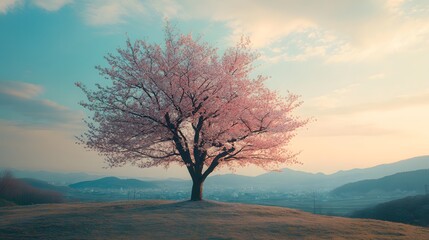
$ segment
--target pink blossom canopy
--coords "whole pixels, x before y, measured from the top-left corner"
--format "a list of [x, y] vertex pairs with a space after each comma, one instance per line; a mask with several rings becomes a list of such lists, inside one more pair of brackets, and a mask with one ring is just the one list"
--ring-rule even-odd
[[167, 27], [164, 45], [153, 44], [140, 40], [133, 42], [128, 39], [126, 48], [118, 50], [117, 55], [109, 54], [106, 58], [109, 67], [97, 67], [102, 75], [111, 83], [107, 85], [96, 85], [95, 91], [77, 83], [89, 100], [80, 104], [93, 113], [91, 120], [87, 121], [88, 131], [78, 139], [89, 148], [100, 152], [110, 166], [120, 166], [129, 163], [142, 167], [163, 166], [168, 167], [170, 163], [176, 162], [186, 166], [191, 175], [207, 177], [217, 165], [225, 165], [232, 168], [252, 164], [267, 168], [277, 164], [295, 161], [294, 155], [288, 149], [288, 143], [295, 134], [295, 130], [305, 125], [308, 120], [301, 120], [291, 114], [300, 104], [298, 96], [291, 94], [283, 97], [264, 86], [265, 76], [250, 77], [257, 55], [249, 49], [249, 40], [243, 39], [234, 47], [227, 49], [220, 58], [217, 54], [217, 50], [206, 43], [194, 40], [191, 35], [176, 34], [171, 28]]

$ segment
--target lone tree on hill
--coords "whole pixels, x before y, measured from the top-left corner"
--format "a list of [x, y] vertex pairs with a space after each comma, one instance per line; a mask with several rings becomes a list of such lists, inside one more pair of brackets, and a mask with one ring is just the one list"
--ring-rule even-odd
[[105, 159], [110, 167], [122, 166], [128, 163], [143, 168], [158, 166], [168, 167], [172, 163], [178, 163], [186, 167], [193, 181], [191, 200], [201, 200], [203, 183], [207, 177], [217, 166], [227, 166], [233, 169], [253, 164], [269, 169], [281, 163], [296, 163], [295, 155], [287, 150], [287, 145], [295, 134], [295, 130], [305, 125], [308, 120], [301, 120], [290, 113], [301, 104], [297, 95], [290, 94], [283, 98], [263, 85], [265, 76], [250, 77], [257, 54], [250, 50], [248, 39], [242, 39], [235, 47], [227, 49], [220, 58], [217, 54], [217, 49], [204, 42], [194, 40], [191, 35], [178, 34], [168, 25], [165, 30], [165, 45], [151, 44], [143, 40], [138, 40], [133, 43], [128, 39], [125, 49], [118, 49], [116, 55], [110, 54], [105, 57], [109, 67], [97, 67], [103, 77], [109, 80], [110, 84], [103, 86], [97, 84], [95, 90], [88, 89], [80, 83], [75, 84], [86, 94], [88, 101], [80, 103], [84, 107], [94, 113], [86, 123], [89, 129], [79, 139], [87, 148], [98, 151]]

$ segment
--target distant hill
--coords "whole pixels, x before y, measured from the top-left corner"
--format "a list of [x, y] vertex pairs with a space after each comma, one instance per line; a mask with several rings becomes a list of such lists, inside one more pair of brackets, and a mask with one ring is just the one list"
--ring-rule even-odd
[[28, 178], [40, 180], [44, 181], [50, 184], [61, 186], [66, 186], [77, 182], [84, 181], [94, 180], [103, 177], [99, 175], [93, 175], [81, 172], [63, 173], [59, 172], [45, 171], [34, 171], [28, 170], [10, 169], [2, 168], [0, 171], [6, 170], [11, 172], [16, 178]]
[[379, 204], [373, 207], [358, 211], [352, 214], [352, 217], [359, 218], [367, 218], [374, 219], [397, 222], [421, 226], [429, 227], [429, 195], [420, 195], [418, 196], [411, 196], [404, 198]]
[[427, 169], [429, 168], [429, 156], [419, 156], [421, 157], [416, 157], [399, 161], [397, 162], [379, 165], [373, 167], [360, 169], [355, 169], [344, 171], [340, 171], [333, 174], [331, 176], [337, 179], [341, 179], [345, 183], [353, 182], [366, 179], [375, 179], [390, 175], [401, 172], [414, 171], [414, 170]]
[[54, 191], [64, 193], [70, 192], [68, 191], [72, 190], [68, 187], [64, 186], [58, 186], [47, 183], [47, 182], [36, 179], [28, 178], [22, 178], [18, 179], [33, 187], [39, 189]]
[[355, 196], [361, 196], [371, 194], [378, 194], [398, 192], [406, 192], [410, 193], [414, 195], [419, 194], [423, 194], [425, 190], [425, 185], [429, 183], [429, 169], [420, 170], [405, 172], [397, 173], [392, 175], [377, 179], [364, 180], [352, 183], [346, 184], [333, 190], [331, 193], [335, 195], [348, 196], [354, 195]]
[[310, 173], [288, 169], [282, 169], [282, 172], [269, 172], [255, 177], [258, 182], [265, 183], [270, 183], [265, 187], [276, 188], [282, 190], [295, 190], [299, 191], [304, 190], [310, 190], [331, 188], [331, 184], [329, 180], [330, 175], [326, 175], [322, 173]]
[[[256, 191], [329, 191], [342, 185], [349, 183], [367, 179], [375, 179], [401, 172], [410, 171], [429, 168], [429, 156], [421, 156], [393, 163], [380, 165], [373, 167], [361, 169], [355, 169], [337, 172], [333, 174], [314, 173], [292, 170], [287, 168], [283, 169], [279, 172], [270, 172], [254, 177], [245, 176], [233, 174], [215, 175], [210, 176], [204, 183], [205, 190], [216, 189], [244, 189]], [[43, 180], [56, 185], [67, 185], [84, 181], [90, 181], [98, 179], [104, 176], [89, 175], [85, 173], [56, 173], [40, 171], [34, 172], [16, 170], [12, 170], [15, 176], [20, 177], [33, 178]], [[167, 189], [188, 189], [191, 184], [189, 180], [172, 179], [158, 180], [151, 179], [143, 181], [148, 183], [150, 182], [160, 187]]]
[[285, 168], [280, 171], [282, 172], [271, 172], [253, 177], [237, 175], [233, 174], [217, 175], [208, 178], [205, 182], [205, 187], [210, 188], [210, 187], [225, 188], [241, 188], [252, 189], [255, 191], [263, 190], [264, 191], [274, 190], [291, 191], [303, 191], [324, 188], [331, 188], [330, 184], [325, 182], [329, 176], [321, 173], [316, 174], [293, 170]]
[[27, 182], [35, 182], [31, 179], [26, 179], [26, 181], [21, 179], [14, 178], [10, 172], [4, 172], [0, 177], [0, 206], [7, 206], [11, 204], [24, 205], [38, 204], [49, 203], [56, 203], [63, 202], [63, 194], [57, 191], [53, 190], [55, 186], [49, 186], [49, 184], [44, 183], [37, 180], [35, 185], [43, 186], [44, 188], [35, 187]]
[[257, 182], [257, 180], [253, 177], [240, 175], [232, 174], [224, 174], [222, 175], [217, 175], [209, 176], [207, 180], [205, 181], [204, 185], [209, 188], [212, 187], [217, 187], [224, 186], [222, 187], [226, 189], [229, 188], [237, 188], [250, 187], [254, 186]]
[[116, 177], [106, 177], [99, 179], [90, 181], [86, 181], [75, 183], [68, 186], [75, 189], [93, 188], [96, 189], [127, 189], [156, 188], [157, 186], [154, 182], [143, 181], [135, 179], [120, 179]]
[[429, 156], [421, 156], [393, 163], [380, 165], [373, 167], [361, 169], [355, 169], [337, 172], [329, 175], [321, 173], [311, 173], [293, 170], [287, 168], [283, 169], [279, 172], [270, 172], [254, 177], [250, 177], [231, 174], [213, 176], [208, 178], [205, 183], [205, 187], [221, 187], [222, 185], [227, 188], [250, 188], [268, 190], [298, 191], [325, 190], [331, 190], [344, 184], [367, 179], [375, 179], [401, 172], [425, 169], [429, 168]]
[[125, 202], [61, 204], [6, 208], [0, 208], [0, 236], [4, 239], [128, 239], [176, 239], [181, 240], [206, 239], [331, 239], [428, 239], [429, 229], [403, 224], [373, 220], [344, 218], [318, 215], [285, 208], [242, 204], [234, 204], [206, 201], [196, 202], [188, 201], [182, 202], [160, 201], [123, 201]]

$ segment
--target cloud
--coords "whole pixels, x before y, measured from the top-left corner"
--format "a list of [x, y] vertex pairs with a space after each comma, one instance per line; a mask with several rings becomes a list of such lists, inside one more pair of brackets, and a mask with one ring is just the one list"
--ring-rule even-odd
[[401, 14], [403, 13], [401, 9], [402, 5], [408, 0], [386, 0], [385, 3], [385, 7], [391, 12], [397, 14]]
[[[56, 11], [60, 9], [66, 5], [71, 3], [75, 0], [28, 0], [28, 2], [30, 2], [38, 7], [48, 11]], [[24, 0], [1, 0], [0, 3], [0, 13], [6, 14], [6, 13], [14, 8], [18, 7], [16, 6], [24, 5]]]
[[175, 2], [175, 0], [149, 0], [147, 6], [152, 8], [154, 10], [159, 13], [165, 18], [172, 18], [178, 16], [179, 12], [182, 12], [183, 10], [180, 5], [179, 3]]
[[319, 114], [328, 115], [342, 115], [357, 114], [365, 112], [379, 112], [392, 111], [409, 108], [416, 107], [425, 106], [429, 106], [429, 91], [411, 95], [403, 95], [388, 99], [384, 101], [370, 102], [359, 104], [354, 105], [350, 104], [344, 105], [344, 100], [347, 96], [351, 89], [344, 88], [344, 92], [337, 90], [331, 94], [325, 95], [312, 99], [310, 103], [314, 106], [317, 107], [320, 112]]
[[56, 11], [60, 9], [64, 6], [73, 2], [73, 0], [32, 0], [33, 4], [34, 4], [39, 7], [48, 11]]
[[[243, 34], [249, 35], [252, 40], [254, 47], [279, 49], [283, 46], [293, 45], [299, 42], [299, 46], [292, 53], [288, 47], [277, 53], [269, 52], [264, 56], [265, 60], [274, 61], [303, 61], [314, 58], [323, 58], [328, 62], [336, 62], [359, 61], [381, 58], [400, 51], [405, 51], [422, 46], [426, 46], [429, 40], [429, 14], [421, 14], [428, 9], [429, 3], [416, 0], [367, 0], [355, 1], [333, 0], [320, 1], [306, 0], [289, 0], [281, 1], [269, 0], [265, 1], [249, 0], [230, 0], [227, 4], [221, 1], [212, 0], [202, 1], [183, 0], [174, 2], [179, 6], [175, 7], [174, 16], [178, 19], [206, 19], [216, 22], [221, 22], [231, 29], [230, 40], [235, 41]], [[312, 34], [321, 38], [311, 38]]]
[[387, 111], [419, 106], [429, 106], [429, 91], [424, 93], [417, 94], [411, 95], [404, 95], [393, 98], [385, 101], [368, 103], [364, 104], [346, 107], [342, 107], [335, 110], [336, 113], [340, 113], [345, 114], [361, 112], [376, 111]]
[[409, 20], [398, 18], [393, 19], [386, 16], [387, 20], [382, 20], [379, 22], [368, 23], [364, 24], [366, 29], [356, 29], [356, 37], [354, 42], [347, 42], [338, 49], [332, 53], [328, 60], [330, 62], [346, 62], [351, 61], [378, 60], [395, 53], [401, 52], [421, 50], [426, 47], [429, 42], [429, 18], [421, 19], [415, 19]]
[[41, 86], [29, 83], [19, 82], [0, 82], [0, 118], [4, 120], [14, 122], [14, 123], [32, 126], [54, 126], [73, 127], [78, 126], [83, 116], [81, 112], [71, 110], [66, 107], [52, 101], [45, 99], [40, 99], [39, 96], [43, 90]]
[[[190, 0], [95, 0], [91, 1], [76, 1], [76, 9], [80, 10], [87, 24], [94, 26], [101, 26], [119, 24], [123, 24], [132, 19], [143, 15], [147, 16], [152, 15], [167, 17], [171, 19], [186, 20], [197, 20], [202, 19], [223, 24], [232, 31], [224, 38], [230, 42], [235, 42], [244, 34], [250, 37], [254, 47], [262, 49], [263, 59], [270, 62], [287, 61], [305, 61], [318, 58], [330, 63], [357, 61], [363, 61], [382, 58], [398, 52], [427, 48], [429, 41], [429, 2], [418, 0], [365, 0], [355, 1], [333, 0], [318, 1], [310, 0], [286, 0], [282, 1], [272, 0], [263, 1], [253, 0], [231, 0], [227, 3], [215, 0], [198, 1]], [[37, 6], [49, 11], [56, 11], [74, 0], [30, 0]], [[5, 13], [23, 0], [3, 0], [0, 4], [0, 12]]]
[[85, 5], [84, 16], [88, 24], [96, 26], [116, 24], [125, 22], [125, 18], [133, 15], [137, 15], [145, 13], [145, 8], [142, 2], [138, 0], [125, 0], [121, 1], [111, 0], [99, 0], [97, 1], [90, 1]]
[[292, 33], [299, 32], [316, 26], [314, 20], [299, 16], [295, 14], [291, 15], [284, 4], [278, 1], [248, 1], [236, 0], [230, 1], [226, 4], [218, 1], [209, 0], [204, 2], [188, 1], [175, 1], [180, 5], [182, 10], [176, 13], [176, 18], [204, 18], [213, 21], [223, 23], [232, 30], [232, 34], [229, 39], [235, 41], [243, 34], [249, 35], [255, 47], [263, 47], [273, 43]]
[[331, 137], [339, 137], [343, 136], [358, 137], [386, 136], [399, 137], [410, 137], [422, 134], [428, 134], [424, 130], [427, 123], [429, 106], [429, 89], [416, 94], [402, 95], [383, 100], [369, 100], [364, 103], [358, 103], [348, 99], [352, 95], [359, 94], [361, 87], [366, 88], [364, 84], [354, 84], [338, 89], [329, 94], [324, 95], [313, 99], [309, 103], [313, 113], [317, 112], [317, 122], [311, 127], [308, 136]]
[[335, 48], [337, 44], [334, 40], [335, 36], [326, 31], [320, 31], [316, 28], [311, 28], [304, 31], [289, 34], [288, 36], [267, 47], [262, 50], [262, 60], [274, 63], [281, 61], [305, 61], [314, 58], [323, 58], [329, 53], [330, 49]]
[[0, 3], [0, 13], [5, 14], [9, 11], [18, 6], [22, 4], [23, 2], [23, 0], [1, 0]]
[[33, 98], [39, 95], [43, 92], [43, 88], [41, 86], [29, 83], [21, 82], [1, 82], [0, 84], [1, 88], [0, 89], [0, 93], [7, 95], [13, 96], [18, 98], [29, 99]]
[[344, 102], [344, 100], [348, 98], [350, 93], [356, 90], [356, 88], [360, 86], [360, 84], [358, 83], [354, 83], [335, 90], [334, 89], [331, 93], [316, 97], [312, 99], [310, 99], [309, 104], [310, 105], [316, 108], [320, 111], [330, 110], [339, 108]]
[[[254, 47], [262, 49], [263, 59], [270, 62], [287, 61], [305, 61], [317, 58], [329, 63], [376, 60], [404, 51], [418, 51], [429, 46], [429, 1], [415, 0], [365, 0], [355, 1], [333, 0], [318, 1], [310, 0], [286, 0], [282, 1], [272, 0], [263, 1], [255, 0], [231, 0], [226, 3], [222, 1], [212, 0], [201, 1], [189, 0], [95, 0], [91, 1], [76, 1], [76, 9], [80, 10], [87, 24], [94, 26], [100, 26], [122, 24], [141, 15], [150, 16], [160, 16], [181, 20], [197, 20], [201, 19], [223, 24], [232, 31], [224, 38], [230, 42], [236, 42], [243, 34], [250, 36]], [[39, 7], [54, 12], [74, 0], [29, 0]], [[24, 0], [2, 0], [0, 4], [0, 13], [5, 13]]]
[[[338, 119], [324, 119], [324, 122], [318, 122], [318, 126], [311, 133], [312, 136], [334, 137], [347, 136], [364, 136], [368, 137], [375, 136], [382, 136], [394, 134], [398, 134], [398, 131], [381, 127], [374, 123], [362, 123], [350, 124], [344, 123], [350, 121], [338, 121]], [[332, 124], [334, 122], [337, 124]]]
[[385, 74], [383, 73], [377, 73], [375, 74], [374, 74], [368, 77], [368, 79], [373, 80], [377, 80], [385, 78]]

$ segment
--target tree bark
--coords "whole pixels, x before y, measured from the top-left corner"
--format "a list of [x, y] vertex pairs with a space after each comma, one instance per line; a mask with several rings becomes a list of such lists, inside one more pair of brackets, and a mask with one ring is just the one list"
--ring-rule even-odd
[[193, 180], [193, 183], [191, 197], [191, 201], [201, 201], [202, 199], [203, 185], [203, 181], [199, 180]]

